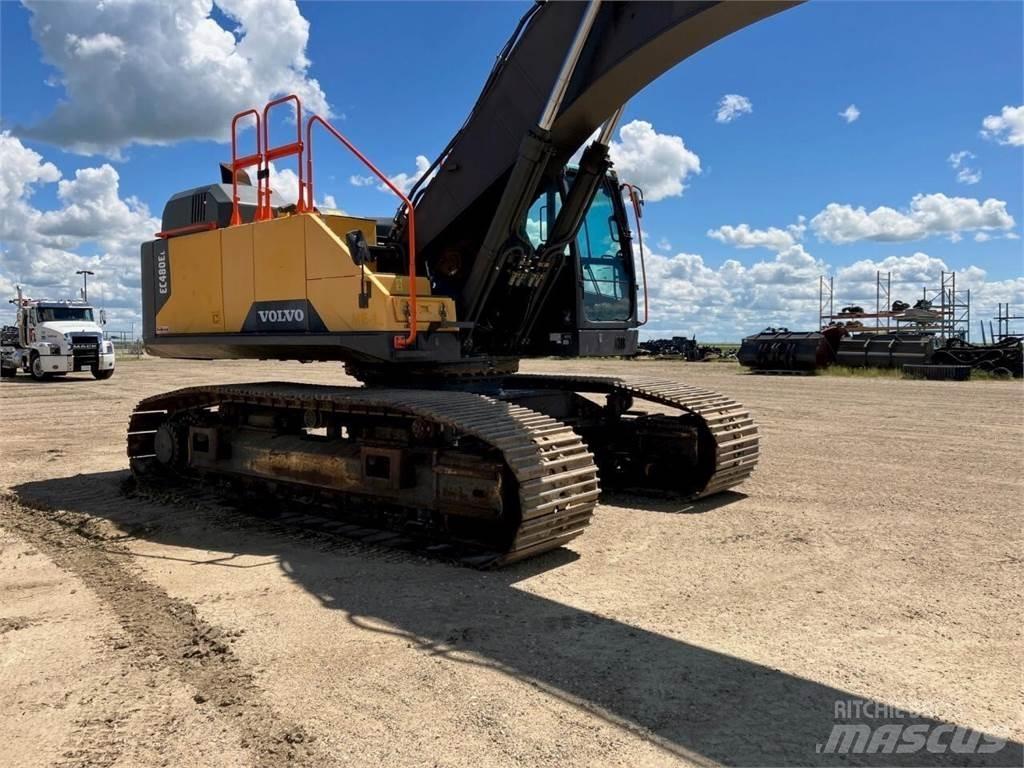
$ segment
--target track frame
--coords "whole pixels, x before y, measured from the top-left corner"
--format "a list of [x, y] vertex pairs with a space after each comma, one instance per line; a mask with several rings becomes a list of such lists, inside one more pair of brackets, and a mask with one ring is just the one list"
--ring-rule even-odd
[[[625, 377], [515, 374], [459, 381], [456, 389], [360, 388], [274, 382], [186, 388], [142, 400], [132, 415], [128, 431], [128, 453], [134, 474], [142, 484], [199, 481], [220, 486], [233, 494], [300, 502], [342, 521], [398, 533], [425, 548], [457, 547], [462, 560], [478, 566], [501, 566], [557, 548], [579, 536], [591, 521], [602, 487], [697, 499], [727, 490], [748, 478], [759, 460], [759, 432], [752, 415], [741, 405], [715, 392], [666, 380]], [[656, 410], [636, 410], [638, 402]]]

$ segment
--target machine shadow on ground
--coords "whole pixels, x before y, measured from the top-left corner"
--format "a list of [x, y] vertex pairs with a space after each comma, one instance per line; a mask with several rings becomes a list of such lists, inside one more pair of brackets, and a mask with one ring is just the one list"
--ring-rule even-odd
[[[1011, 741], [995, 754], [932, 753], [922, 750], [907, 754], [834, 754], [823, 748], [832, 733], [836, 701], [863, 700], [857, 694], [665, 636], [523, 591], [516, 583], [538, 573], [565, 565], [573, 557], [564, 549], [501, 571], [481, 572], [396, 552], [287, 529], [232, 509], [213, 505], [164, 505], [122, 494], [126, 472], [107, 472], [21, 484], [14, 489], [22, 503], [39, 509], [56, 508], [111, 520], [129, 539], [226, 554], [196, 558], [193, 552], [166, 557], [194, 563], [196, 568], [235, 567], [238, 555], [262, 556], [319, 601], [324, 609], [343, 611], [348, 621], [366, 631], [394, 634], [417, 651], [455, 663], [488, 667], [627, 730], [682, 758], [734, 765], [1021, 765], [1024, 745]], [[873, 728], [890, 723], [931, 728], [947, 724], [930, 718], [860, 721]], [[949, 744], [951, 727], [941, 741]]]
[[725, 491], [708, 498], [689, 501], [681, 501], [670, 494], [659, 495], [646, 492], [642, 494], [625, 490], [602, 491], [600, 503], [605, 506], [626, 508], [632, 511], [665, 513], [670, 514], [705, 514], [743, 500], [747, 498], [747, 494], [735, 491]]

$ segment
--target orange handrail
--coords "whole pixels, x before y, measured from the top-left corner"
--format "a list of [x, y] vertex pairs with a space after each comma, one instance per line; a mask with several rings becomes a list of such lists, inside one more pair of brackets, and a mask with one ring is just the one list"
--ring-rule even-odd
[[641, 265], [644, 303], [644, 320], [639, 325], [645, 325], [649, 318], [649, 299], [644, 255], [642, 239], [642, 230], [640, 222], [642, 215], [642, 207], [644, 203], [643, 193], [641, 189], [629, 183], [622, 183], [619, 188], [627, 190], [633, 209], [637, 233], [637, 239]]
[[397, 196], [404, 202], [408, 213], [409, 257], [409, 332], [405, 337], [399, 336], [394, 337], [394, 346], [398, 349], [404, 349], [413, 345], [417, 337], [416, 268], [415, 233], [415, 213], [412, 203], [405, 194], [379, 170], [353, 145], [327, 121], [318, 115], [313, 115], [308, 119], [306, 135], [307, 161], [306, 186], [306, 197], [312, 208], [314, 197], [312, 134], [314, 124], [319, 123], [348, 149]]
[[[257, 165], [257, 212], [260, 207], [262, 178], [261, 174], [263, 157], [260, 115], [256, 109], [249, 109], [236, 114], [232, 119], [231, 128], [232, 161], [231, 165], [232, 173], [232, 213], [230, 222], [232, 226], [240, 224], [241, 220], [237, 187], [237, 170]], [[256, 140], [256, 153], [237, 158], [237, 121], [248, 115], [255, 116]]]
[[[302, 159], [303, 152], [302, 133], [302, 111], [300, 99], [293, 93], [268, 102], [263, 109], [263, 137], [265, 172], [267, 176], [264, 192], [264, 199], [257, 211], [257, 220], [265, 220], [271, 218], [271, 191], [269, 175], [271, 160], [293, 155], [298, 155], [298, 199], [296, 205], [297, 211], [302, 212], [312, 209], [312, 200], [307, 208], [304, 198], [303, 166]], [[269, 113], [271, 108], [289, 102], [295, 102], [296, 142], [271, 148], [269, 137]]]
[[218, 224], [215, 220], [210, 222], [200, 222], [154, 233], [156, 238], [167, 239], [175, 236], [213, 230], [218, 228]]

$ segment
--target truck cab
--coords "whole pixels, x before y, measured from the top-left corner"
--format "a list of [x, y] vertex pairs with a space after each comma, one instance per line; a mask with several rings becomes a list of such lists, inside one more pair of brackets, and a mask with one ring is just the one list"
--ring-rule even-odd
[[115, 364], [115, 354], [112, 342], [106, 340], [93, 307], [83, 302], [38, 300], [24, 298], [20, 295], [13, 302], [17, 307], [16, 326], [5, 328], [0, 355], [0, 368], [4, 377], [15, 376], [19, 371], [30, 374], [36, 380], [87, 370], [97, 379], [106, 379], [113, 375]]

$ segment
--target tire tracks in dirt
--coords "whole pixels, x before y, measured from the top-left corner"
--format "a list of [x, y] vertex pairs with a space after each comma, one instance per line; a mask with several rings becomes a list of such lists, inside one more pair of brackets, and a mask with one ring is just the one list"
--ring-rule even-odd
[[[192, 604], [174, 597], [142, 576], [119, 532], [107, 522], [82, 513], [24, 504], [13, 493], [0, 494], [0, 520], [6, 529], [38, 548], [63, 570], [78, 578], [112, 611], [124, 634], [108, 646], [127, 656], [127, 664], [152, 676], [154, 667], [161, 668], [194, 691], [195, 706], [214, 708], [214, 715], [235, 734], [233, 746], [251, 753], [253, 766], [318, 766], [331, 762], [319, 753], [316, 737], [300, 725], [276, 713], [230, 646], [235, 634], [203, 621]], [[124, 716], [98, 712], [79, 722], [74, 747], [64, 753], [66, 766], [109, 765], [117, 762], [120, 748], [109, 732]], [[169, 721], [163, 728], [169, 738], [178, 737]]]

